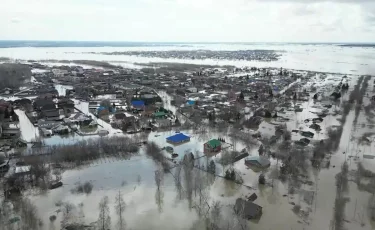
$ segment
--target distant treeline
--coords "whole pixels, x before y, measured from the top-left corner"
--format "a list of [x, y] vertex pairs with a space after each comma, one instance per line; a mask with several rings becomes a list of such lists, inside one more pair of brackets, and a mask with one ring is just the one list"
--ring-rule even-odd
[[118, 68], [123, 68], [120, 66], [113, 65], [107, 62], [102, 61], [88, 60], [65, 60], [47, 59], [49, 60], [44, 60], [42, 61], [40, 60], [36, 62], [48, 62], [65, 63], [71, 63], [85, 65], [89, 65], [94, 67], [111, 68], [109, 69]]
[[[152, 62], [148, 63], [133, 63], [136, 65], [143, 66], [147, 67], [141, 70], [145, 72], [149, 71], [153, 72], [153, 71], [159, 72], [170, 71], [199, 71], [203, 68], [223, 68], [232, 69], [235, 67], [233, 66], [227, 65], [223, 66], [215, 65], [200, 65], [183, 63], [163, 62]], [[156, 69], [154, 70], [154, 66]]]
[[16, 89], [20, 87], [24, 80], [25, 80], [31, 77], [31, 69], [28, 65], [11, 63], [3, 63], [5, 64], [0, 64], [0, 90], [5, 88], [9, 88]]
[[364, 47], [375, 48], [375, 44], [343, 44], [338, 46], [345, 47]]

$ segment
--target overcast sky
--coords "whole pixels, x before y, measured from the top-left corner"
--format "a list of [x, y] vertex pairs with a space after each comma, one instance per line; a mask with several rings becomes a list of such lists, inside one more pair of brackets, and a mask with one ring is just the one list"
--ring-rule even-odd
[[183, 41], [208, 42], [212, 41], [235, 42], [375, 42], [375, 0], [1, 0], [0, 15], [0, 40], [63, 40], [128, 41], [158, 41], [162, 42]]

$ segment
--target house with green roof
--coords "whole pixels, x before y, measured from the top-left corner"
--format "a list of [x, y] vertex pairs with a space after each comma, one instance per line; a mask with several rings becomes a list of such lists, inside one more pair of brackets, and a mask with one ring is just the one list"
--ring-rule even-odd
[[204, 151], [207, 152], [217, 152], [221, 151], [222, 145], [222, 144], [219, 140], [215, 139], [213, 139], [209, 141], [204, 144]]
[[160, 112], [155, 112], [153, 115], [154, 118], [159, 118], [157, 119], [166, 118], [167, 115], [168, 114], [163, 111], [158, 111]]

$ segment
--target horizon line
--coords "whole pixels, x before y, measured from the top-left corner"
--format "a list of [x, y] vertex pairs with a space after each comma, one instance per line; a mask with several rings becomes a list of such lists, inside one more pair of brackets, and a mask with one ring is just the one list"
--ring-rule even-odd
[[84, 43], [160, 43], [169, 44], [167, 43], [174, 44], [210, 44], [249, 44], [254, 43], [252, 44], [259, 43], [276, 43], [283, 44], [287, 43], [292, 44], [375, 44], [375, 42], [359, 42], [361, 41], [355, 42], [349, 42], [340, 41], [342, 42], [320, 41], [311, 41], [307, 42], [305, 41], [301, 42], [297, 41], [284, 42], [276, 41], [262, 41], [264, 42], [258, 41], [215, 41], [117, 41], [95, 40], [17, 40], [6, 40], [0, 39], [0, 42], [58, 42], [79, 43], [77, 42]]

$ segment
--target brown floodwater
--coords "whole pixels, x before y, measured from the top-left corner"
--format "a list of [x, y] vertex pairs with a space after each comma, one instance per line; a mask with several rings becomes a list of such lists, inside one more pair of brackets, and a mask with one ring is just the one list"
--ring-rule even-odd
[[[128, 159], [103, 158], [81, 168], [67, 170], [62, 174], [63, 187], [40, 194], [29, 190], [28, 194], [38, 209], [38, 213], [44, 223], [43, 229], [59, 229], [63, 216], [56, 204], [60, 202], [68, 202], [75, 205], [74, 214], [68, 218], [67, 222], [82, 222], [89, 224], [98, 220], [98, 203], [103, 196], [109, 196], [112, 223], [114, 228], [117, 220], [114, 205], [115, 197], [120, 190], [126, 203], [125, 217], [128, 229], [190, 229], [199, 218], [196, 210], [190, 207], [186, 198], [181, 198], [174, 182], [174, 176], [170, 173], [166, 173], [160, 190], [155, 186], [154, 173], [158, 169], [158, 165], [144, 154], [142, 149], [139, 154]], [[366, 120], [363, 111], [359, 115], [358, 121], [359, 127], [353, 132], [354, 111], [352, 110], [347, 117], [340, 143], [339, 150], [331, 155], [331, 168], [318, 170], [308, 169], [312, 185], [305, 184], [293, 195], [288, 194], [288, 183], [284, 183], [277, 179], [278, 171], [281, 162], [271, 158], [271, 166], [267, 169], [259, 171], [248, 168], [242, 159], [231, 166], [242, 175], [245, 186], [235, 184], [218, 177], [210, 179], [205, 191], [208, 195], [209, 202], [220, 201], [223, 206], [224, 219], [231, 217], [230, 212], [232, 206], [237, 198], [247, 196], [255, 192], [259, 196], [255, 202], [263, 207], [263, 215], [258, 222], [249, 222], [250, 229], [264, 230], [277, 229], [281, 230], [300, 229], [330, 229], [333, 218], [334, 203], [336, 196], [336, 174], [340, 172], [341, 165], [347, 160], [351, 170], [355, 170], [357, 161], [361, 161], [367, 170], [373, 168], [375, 160], [363, 159], [363, 154], [373, 151], [374, 144], [366, 145], [357, 145], [358, 141], [354, 138], [373, 129], [368, 126], [361, 126]], [[304, 110], [300, 112], [288, 111], [279, 115], [291, 119], [286, 123], [289, 130], [293, 129], [308, 130], [315, 133], [313, 140], [326, 139], [326, 128], [335, 125], [340, 125], [339, 116], [333, 113], [340, 106], [334, 104], [321, 124], [322, 130], [317, 132], [310, 129], [311, 121], [305, 124], [305, 120], [316, 117], [316, 113], [324, 110], [321, 104], [333, 102], [325, 98], [320, 101], [313, 101], [310, 96], [308, 101], [296, 103]], [[346, 196], [350, 198], [345, 210], [345, 228], [350, 229], [373, 229], [368, 206], [371, 194], [359, 190], [354, 182], [350, 181]], [[200, 159], [201, 164], [211, 160], [217, 161], [222, 154], [205, 158], [203, 152], [203, 144], [210, 139], [221, 137], [235, 145], [228, 150], [242, 150], [247, 144], [232, 138], [227, 134], [208, 129], [203, 134], [192, 130], [180, 130], [192, 138], [189, 142], [173, 147], [175, 152], [179, 154], [176, 160], [181, 160], [185, 152], [191, 152], [204, 157]], [[37, 130], [29, 121], [21, 110], [17, 110], [20, 120], [22, 136], [25, 140], [30, 140], [37, 135]], [[341, 79], [341, 76], [329, 75], [321, 80], [317, 76], [313, 84], [321, 90], [328, 90]], [[160, 147], [173, 146], [166, 142], [166, 137], [175, 134], [174, 130], [159, 132], [151, 132], [148, 137], [148, 141], [155, 141]], [[64, 137], [56, 136], [44, 140], [48, 144], [68, 144], [88, 137], [72, 136]], [[88, 181], [94, 185], [91, 194], [79, 194], [70, 192], [79, 183], [84, 183]], [[274, 123], [284, 124], [281, 122], [272, 122], [265, 120], [260, 126], [259, 131], [266, 136], [273, 136], [275, 129]], [[303, 219], [292, 211], [293, 203], [301, 205], [302, 210], [310, 214]], [[110, 135], [124, 135], [103, 121], [97, 121], [110, 131]], [[315, 193], [311, 204], [306, 203], [304, 196], [307, 190]], [[267, 185], [262, 186], [258, 185], [258, 177], [262, 172], [266, 175]], [[76, 101], [76, 106], [88, 114], [88, 103]], [[257, 155], [258, 145], [248, 149], [250, 155]], [[217, 174], [222, 174], [226, 168], [217, 163]], [[50, 223], [49, 216], [58, 214], [55, 223]], [[356, 83], [356, 76], [350, 76], [351, 87]], [[292, 140], [301, 139], [302, 135], [293, 133]], [[357, 154], [358, 149], [360, 158], [356, 160], [351, 156]], [[197, 204], [197, 196], [193, 195], [193, 204]], [[165, 108], [173, 110], [173, 106], [168, 103]], [[349, 94], [344, 94], [342, 100], [347, 100]], [[311, 87], [310, 83], [304, 87]], [[166, 99], [168, 95], [161, 95]]]

